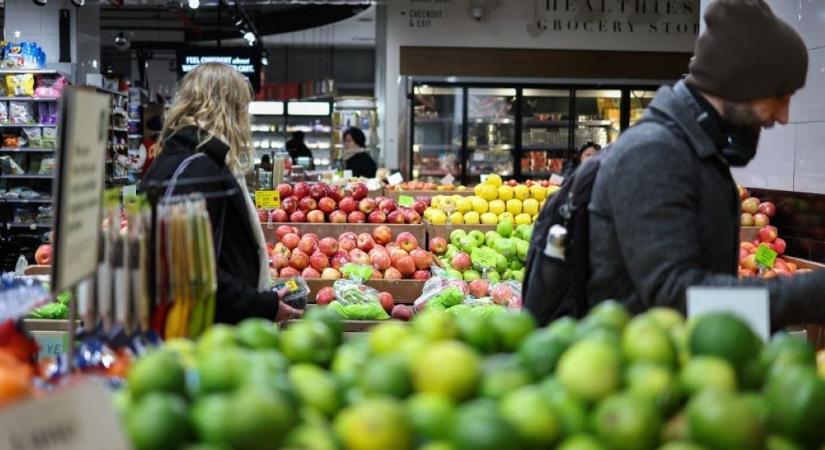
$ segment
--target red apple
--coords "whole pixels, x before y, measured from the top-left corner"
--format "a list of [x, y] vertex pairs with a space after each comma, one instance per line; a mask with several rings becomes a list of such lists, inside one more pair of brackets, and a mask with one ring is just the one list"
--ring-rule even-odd
[[419, 215], [423, 215], [429, 203], [419, 199], [414, 202], [412, 209], [418, 213]]
[[297, 269], [293, 267], [287, 267], [280, 270], [279, 275], [282, 278], [289, 278], [293, 277], [298, 276], [300, 275], [300, 271]]
[[319, 272], [315, 269], [311, 267], [307, 267], [302, 271], [301, 276], [305, 279], [319, 279], [321, 276]]
[[316, 233], [315, 233], [309, 232], [311, 233], [304, 233], [302, 237], [303, 238], [308, 238], [313, 240], [316, 244], [317, 245], [319, 241], [319, 239]]
[[324, 213], [320, 210], [310, 210], [306, 215], [307, 222], [312, 223], [324, 223], [325, 221]]
[[406, 305], [395, 305], [391, 312], [391, 317], [394, 319], [404, 321], [408, 321], [412, 320], [413, 316], [413, 309]]
[[258, 210], [258, 218], [261, 224], [262, 223], [268, 223], [270, 220], [270, 215], [268, 211], [263, 209], [259, 209], [261, 210]]
[[402, 212], [404, 219], [405, 224], [421, 224], [421, 217], [414, 209], [407, 208]]
[[358, 242], [358, 248], [365, 252], [369, 252], [375, 246], [375, 242], [372, 237], [369, 233], [362, 233], [358, 235], [357, 244]]
[[281, 208], [276, 208], [270, 212], [270, 222], [280, 223], [287, 222], [289, 218], [289, 214]]
[[433, 260], [432, 255], [428, 251], [418, 248], [411, 251], [409, 255], [413, 258], [417, 270], [428, 270], [432, 264]]
[[437, 255], [441, 255], [445, 253], [447, 249], [447, 242], [445, 238], [441, 237], [432, 237], [429, 242], [429, 250]]
[[378, 295], [379, 302], [380, 302], [384, 310], [389, 314], [390, 314], [395, 306], [394, 299], [391, 293], [385, 292], [380, 292]]
[[742, 248], [748, 250], [749, 252], [753, 252], [754, 251], [756, 247], [753, 242], [743, 241], [744, 242], [740, 242], [740, 248]]
[[772, 244], [773, 244], [774, 249], [777, 253], [780, 256], [784, 254], [787, 245], [784, 239], [780, 238], [777, 237]]
[[371, 198], [364, 198], [359, 201], [358, 207], [360, 211], [366, 214], [370, 214], [371, 212], [375, 210], [376, 206], [375, 200]]
[[328, 187], [325, 195], [335, 200], [333, 201], [340, 202], [344, 197], [344, 193], [342, 187], [337, 185], [329, 186]]
[[322, 272], [321, 275], [321, 279], [328, 280], [337, 280], [341, 278], [341, 275], [339, 271], [334, 268], [330, 267], [326, 267]]
[[769, 217], [774, 217], [776, 210], [776, 206], [771, 202], [763, 202], [758, 205], [758, 211], [764, 214]]
[[390, 256], [384, 251], [378, 251], [371, 254], [370, 257], [370, 263], [376, 270], [383, 271], [389, 268], [391, 264]]
[[281, 269], [289, 266], [289, 257], [284, 254], [274, 254], [271, 258], [271, 265], [272, 267], [280, 270]]
[[400, 271], [396, 268], [394, 267], [390, 267], [385, 271], [383, 275], [383, 279], [390, 280], [399, 280], [403, 278], [403, 276]]
[[366, 265], [370, 265], [369, 256], [362, 250], [357, 248], [352, 250], [351, 250], [349, 254], [350, 262], [357, 264]]
[[386, 214], [380, 211], [376, 210], [372, 212], [371, 212], [368, 217], [368, 222], [371, 223], [385, 223], [386, 221]]
[[370, 280], [379, 280], [383, 279], [383, 276], [381, 272], [376, 270], [375, 269], [372, 273], [371, 277], [370, 275]]
[[338, 240], [341, 241], [345, 239], [348, 239], [357, 240], [357, 236], [358, 237], [356, 233], [351, 231], [345, 231], [347, 232], [343, 232], [339, 235]]
[[769, 224], [769, 217], [766, 215], [762, 213], [757, 213], [753, 215], [753, 225], [759, 227], [763, 227]]
[[392, 231], [388, 226], [384, 225], [380, 225], [375, 228], [372, 233], [372, 237], [374, 238], [375, 242], [379, 244], [384, 245], [392, 241]]
[[754, 197], [750, 197], [742, 201], [741, 208], [741, 212], [747, 212], [751, 214], [756, 214], [758, 211], [759, 201], [760, 200]]
[[777, 257], [774, 264], [774, 269], [777, 269], [786, 271], [790, 273], [791, 272], [790, 268], [788, 264], [783, 258], [779, 257]]
[[393, 247], [389, 249], [389, 254], [391, 259], [391, 263], [394, 267], [397, 263], [397, 262], [401, 257], [408, 256], [407, 252], [401, 249], [396, 247]]
[[316, 297], [316, 303], [321, 306], [325, 306], [335, 300], [335, 296], [334, 291], [332, 287], [323, 287], [317, 292]]
[[293, 192], [292, 188], [289, 184], [285, 183], [284, 183], [277, 185], [276, 189], [279, 193], [280, 197], [281, 202], [282, 201], [291, 196], [292, 196]]
[[320, 273], [325, 268], [329, 267], [329, 260], [327, 255], [319, 251], [316, 251], [311, 254], [310, 259], [310, 266], [319, 271]]
[[283, 241], [283, 237], [287, 234], [292, 233], [296, 233], [297, 231], [292, 226], [288, 225], [281, 225], [276, 228], [275, 235], [278, 241]]
[[395, 200], [391, 199], [382, 199], [378, 204], [378, 209], [383, 212], [387, 214], [396, 210], [397, 208], [397, 204]]
[[305, 197], [300, 199], [298, 204], [298, 208], [302, 211], [307, 212], [317, 209], [317, 204], [316, 200], [311, 197]]
[[52, 245], [48, 244], [41, 244], [37, 249], [35, 253], [35, 262], [39, 265], [50, 265], [52, 261], [52, 256], [53, 250]]
[[339, 201], [338, 206], [340, 210], [347, 214], [357, 210], [358, 206], [357, 202], [351, 197], [346, 197]]
[[408, 232], [401, 232], [396, 239], [396, 243], [399, 247], [407, 252], [410, 252], [418, 247], [418, 243], [416, 238], [412, 234]]
[[396, 210], [391, 212], [387, 215], [387, 219], [386, 221], [387, 223], [396, 224], [404, 224], [404, 219], [403, 215], [400, 210]]
[[797, 265], [795, 263], [791, 262], [787, 262], [788, 267], [791, 272], [794, 273], [798, 271], [799, 270]]
[[757, 270], [757, 265], [754, 254], [751, 254], [740, 260], [740, 265], [741, 263], [742, 267], [748, 270]]
[[293, 190], [293, 196], [298, 200], [309, 196], [310, 192], [310, 187], [308, 183], [304, 182], [299, 182], [294, 185]]
[[291, 250], [287, 246], [280, 242], [277, 242], [273, 247], [271, 252], [269, 253], [272, 255], [278, 254], [282, 254], [288, 257], [291, 255]]
[[464, 252], [457, 252], [453, 257], [451, 263], [452, 267], [458, 270], [463, 272], [471, 267], [471, 262], [470, 258], [468, 254]]
[[754, 217], [752, 214], [742, 212], [740, 218], [740, 222], [741, 226], [754, 226]]
[[302, 222], [306, 222], [306, 213], [302, 211], [296, 211], [290, 214], [290, 221], [292, 222], [296, 222], [300, 223]]
[[317, 250], [317, 244], [315, 240], [308, 236], [303, 236], [300, 240], [298, 246], [298, 250], [308, 255], [310, 255]]
[[407, 278], [412, 276], [415, 272], [415, 262], [411, 256], [404, 256], [399, 258], [395, 266], [399, 271], [403, 277]]
[[468, 286], [470, 294], [477, 298], [481, 298], [487, 296], [489, 292], [489, 281], [482, 279], [477, 279], [469, 282]]
[[347, 221], [347, 217], [346, 213], [345, 213], [340, 210], [335, 210], [330, 213], [328, 218], [330, 223], [346, 223]]
[[357, 238], [353, 239], [354, 238], [346, 237], [348, 238], [341, 239], [339, 242], [339, 248], [344, 251], [348, 252], [355, 248], [357, 248]]
[[337, 251], [330, 259], [330, 266], [335, 269], [340, 270], [343, 265], [351, 261], [347, 252], [342, 250]]
[[768, 270], [762, 273], [762, 275], [761, 275], [763, 279], [770, 279], [775, 278], [779, 275], [778, 274], [775, 270], [771, 269]]
[[285, 210], [288, 214], [292, 214], [294, 212], [298, 209], [298, 200], [294, 197], [289, 197], [281, 201], [281, 208]]
[[778, 236], [776, 227], [770, 226], [763, 226], [758, 232], [758, 237], [761, 242], [773, 242]]
[[365, 183], [359, 182], [354, 184], [353, 185], [351, 191], [351, 195], [354, 200], [359, 201], [362, 199], [367, 197], [368, 193], [368, 189]]
[[326, 214], [330, 214], [334, 211], [336, 206], [336, 202], [331, 198], [327, 197], [322, 197], [318, 202], [318, 209], [322, 211]]
[[335, 238], [328, 237], [322, 238], [319, 242], [318, 247], [321, 252], [330, 257], [336, 254], [338, 250], [338, 242]]
[[292, 254], [290, 258], [289, 263], [291, 267], [298, 270], [302, 270], [308, 266], [310, 261], [309, 255], [299, 250], [295, 250]]
[[365, 223], [366, 217], [364, 213], [360, 211], [354, 211], [350, 213], [349, 214], [347, 218], [348, 223]]
[[738, 274], [739, 278], [750, 278], [755, 277], [756, 273], [755, 271], [747, 269], [741, 268], [738, 270]]
[[326, 193], [326, 191], [325, 187], [319, 184], [315, 184], [310, 187], [310, 196], [317, 201], [324, 197]]
[[740, 247], [739, 254], [739, 258], [740, 260], [744, 258], [750, 254], [752, 252], [748, 250]]
[[425, 280], [430, 279], [431, 275], [430, 271], [426, 270], [416, 270], [413, 274], [412, 278], [418, 280]]
[[280, 241], [287, 247], [290, 251], [294, 249], [299, 246], [300, 239], [297, 234], [290, 232], [282, 237]]

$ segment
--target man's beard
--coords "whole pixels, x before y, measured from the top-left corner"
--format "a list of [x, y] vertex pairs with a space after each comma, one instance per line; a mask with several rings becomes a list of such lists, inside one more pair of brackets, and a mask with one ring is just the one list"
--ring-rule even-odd
[[730, 125], [737, 128], [752, 128], [771, 127], [774, 123], [765, 123], [760, 119], [753, 106], [747, 103], [726, 101], [723, 103], [722, 114], [723, 119]]

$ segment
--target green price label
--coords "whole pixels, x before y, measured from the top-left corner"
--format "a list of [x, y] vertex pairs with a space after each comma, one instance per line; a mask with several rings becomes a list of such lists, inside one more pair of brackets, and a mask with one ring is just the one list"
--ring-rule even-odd
[[775, 262], [777, 257], [777, 252], [771, 249], [765, 244], [761, 244], [758, 248], [755, 254], [755, 259], [758, 264], [769, 269], [774, 267]]
[[412, 207], [414, 203], [414, 198], [411, 196], [404, 195], [400, 195], [398, 199], [398, 204], [402, 206], [408, 207]]

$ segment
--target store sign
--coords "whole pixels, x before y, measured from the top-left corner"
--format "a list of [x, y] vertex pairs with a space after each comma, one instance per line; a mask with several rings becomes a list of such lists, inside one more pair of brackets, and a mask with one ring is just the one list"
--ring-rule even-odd
[[724, 288], [702, 287], [692, 287], [687, 290], [687, 307], [688, 317], [692, 318], [702, 314], [713, 312], [729, 312], [741, 318], [766, 342], [770, 336], [769, 295], [767, 288]]
[[97, 265], [102, 213], [102, 198], [111, 100], [110, 96], [81, 88], [67, 88], [63, 91], [60, 115], [57, 172], [55, 188], [54, 264], [52, 268], [52, 292], [60, 292], [72, 287], [95, 272]]
[[261, 54], [259, 49], [253, 48], [219, 48], [195, 47], [191, 48], [179, 49], [177, 52], [177, 64], [179, 77], [183, 77], [187, 73], [191, 71], [196, 67], [201, 64], [212, 62], [222, 63], [231, 66], [246, 77], [250, 81], [256, 93], [260, 87]]
[[525, 0], [477, 2], [470, 6], [464, 0], [396, 0], [388, 2], [390, 39], [399, 45], [470, 47], [615, 50], [634, 51], [691, 51], [700, 26], [700, 0]]

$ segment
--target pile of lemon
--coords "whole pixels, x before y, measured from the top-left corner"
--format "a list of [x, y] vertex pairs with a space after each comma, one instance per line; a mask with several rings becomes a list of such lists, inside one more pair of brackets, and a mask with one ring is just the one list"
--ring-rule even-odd
[[431, 205], [424, 211], [424, 218], [433, 224], [439, 225], [448, 224], [454, 225], [497, 224], [500, 220], [509, 219], [516, 225], [533, 223], [544, 203], [545, 199], [557, 191], [559, 187], [553, 186], [546, 187], [536, 184], [529, 187], [523, 184], [512, 186], [503, 184], [501, 177], [495, 173], [487, 176], [484, 182], [474, 186], [474, 196], [462, 196], [458, 195], [446, 196], [434, 196], [431, 201]]

